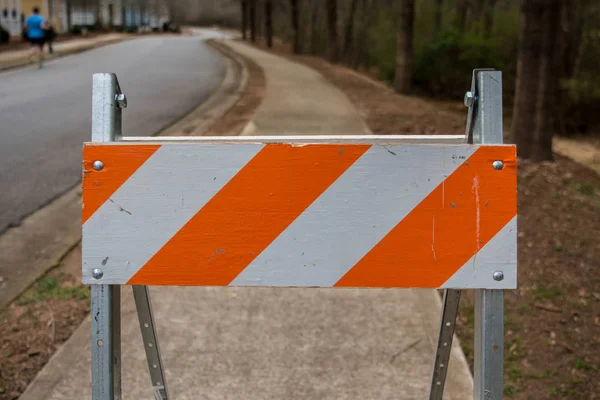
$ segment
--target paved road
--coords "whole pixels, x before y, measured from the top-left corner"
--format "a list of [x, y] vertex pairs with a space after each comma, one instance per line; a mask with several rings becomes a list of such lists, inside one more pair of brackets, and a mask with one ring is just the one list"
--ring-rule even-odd
[[91, 101], [92, 73], [97, 72], [116, 72], [129, 104], [124, 114], [124, 134], [128, 136], [146, 136], [154, 134], [181, 117], [204, 101], [220, 84], [225, 74], [223, 60], [198, 37], [155, 36], [128, 41], [50, 62], [41, 70], [32, 68], [0, 74], [0, 232], [63, 193], [81, 181], [81, 143], [90, 139], [91, 121]]

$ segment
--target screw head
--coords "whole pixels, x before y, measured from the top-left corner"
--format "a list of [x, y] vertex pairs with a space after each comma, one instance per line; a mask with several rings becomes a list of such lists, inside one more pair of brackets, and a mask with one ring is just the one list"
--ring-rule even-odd
[[101, 279], [103, 276], [103, 271], [100, 269], [97, 268], [92, 271], [92, 275], [94, 279]]
[[502, 271], [497, 271], [493, 273], [493, 279], [497, 281], [502, 281], [504, 279], [504, 275]]
[[99, 171], [101, 171], [103, 169], [104, 165], [102, 161], [98, 160], [96, 160], [95, 162], [94, 160], [93, 166], [94, 170]]
[[470, 107], [473, 105], [474, 101], [474, 93], [470, 91], [469, 91], [465, 93], [464, 99], [464, 103], [466, 107]]
[[119, 94], [117, 94], [115, 99], [119, 108], [126, 108], [127, 106], [127, 99], [125, 95], [126, 94], [121, 93]]
[[497, 160], [493, 162], [493, 168], [496, 170], [502, 170], [504, 165], [502, 161], [498, 160]]

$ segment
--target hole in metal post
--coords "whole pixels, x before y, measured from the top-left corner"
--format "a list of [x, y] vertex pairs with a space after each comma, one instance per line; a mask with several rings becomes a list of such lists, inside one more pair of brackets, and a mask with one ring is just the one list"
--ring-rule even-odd
[[447, 341], [446, 343], [445, 341], [443, 344], [444, 347], [447, 347], [448, 345]]
[[150, 326], [148, 325], [150, 324], [146, 323], [145, 322], [144, 327], [148, 328]]
[[102, 340], [98, 340], [97, 343], [98, 347], [102, 347], [103, 346], [103, 342]]
[[451, 326], [451, 322], [446, 322], [446, 326], [448, 327]]
[[153, 347], [153, 344], [152, 343], [148, 343], [148, 347]]

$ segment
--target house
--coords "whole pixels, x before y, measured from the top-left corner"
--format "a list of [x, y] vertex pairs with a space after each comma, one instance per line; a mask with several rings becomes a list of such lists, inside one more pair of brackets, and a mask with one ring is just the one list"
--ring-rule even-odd
[[169, 9], [165, 0], [0, 0], [0, 24], [13, 36], [20, 36], [25, 18], [30, 15], [34, 7], [39, 7], [41, 15], [50, 20], [58, 32], [66, 32], [75, 26], [92, 26], [98, 23], [107, 27], [119, 27], [124, 28], [134, 26], [140, 27], [157, 28], [161, 27], [163, 23], [169, 21]]

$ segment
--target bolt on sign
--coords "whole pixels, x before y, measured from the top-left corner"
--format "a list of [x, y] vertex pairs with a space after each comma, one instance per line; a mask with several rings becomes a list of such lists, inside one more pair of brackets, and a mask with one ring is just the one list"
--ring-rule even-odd
[[513, 145], [425, 144], [404, 144], [402, 139], [387, 138], [378, 145], [347, 142], [302, 144], [238, 141], [134, 143], [86, 143], [83, 155], [83, 282], [91, 284], [234, 286], [451, 288], [515, 289], [516, 285], [516, 153]]

